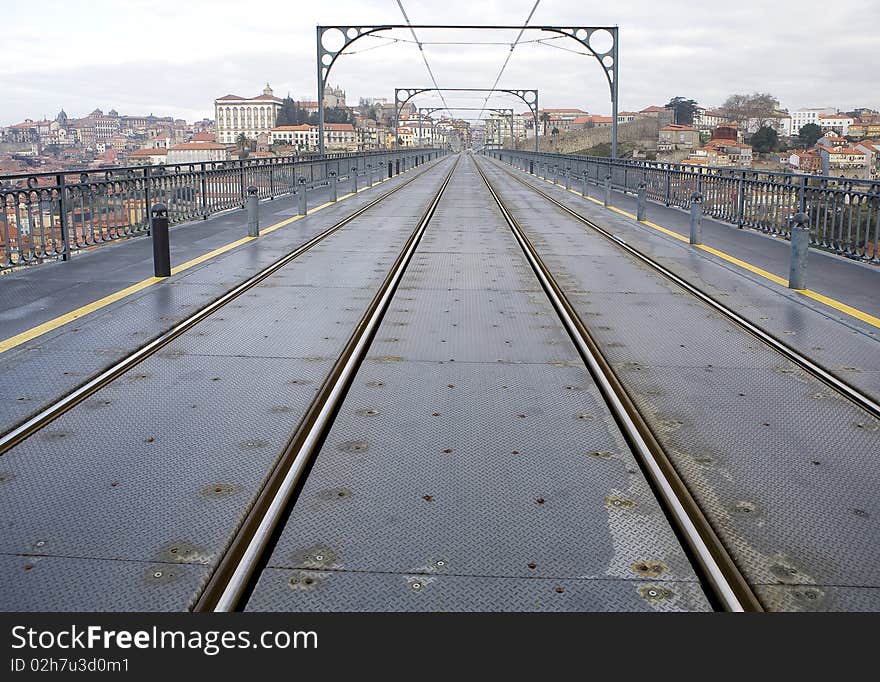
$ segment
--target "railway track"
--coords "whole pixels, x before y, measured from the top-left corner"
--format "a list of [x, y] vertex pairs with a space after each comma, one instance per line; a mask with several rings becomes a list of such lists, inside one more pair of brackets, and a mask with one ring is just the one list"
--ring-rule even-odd
[[[297, 501], [311, 466], [318, 455], [358, 368], [368, 353], [371, 342], [400, 281], [417, 248], [454, 173], [453, 168], [419, 222], [418, 228], [411, 237], [311, 405], [306, 417], [292, 436], [277, 468], [196, 605], [195, 610], [224, 612], [244, 609], [275, 548], [284, 524]], [[551, 303], [561, 323], [570, 336], [663, 507], [671, 520], [711, 603], [718, 609], [737, 612], [762, 610], [760, 603], [715, 534], [639, 414], [632, 404], [541, 258], [483, 172], [477, 167], [487, 189]]]
[[457, 159], [428, 205], [384, 281], [376, 293], [297, 429], [292, 435], [269, 479], [196, 604], [195, 610], [225, 612], [237, 610], [253, 585], [253, 579], [267, 556], [267, 550], [293, 498], [299, 484], [317, 452], [357, 370], [364, 357], [402, 277], [441, 199], [458, 164]]
[[509, 177], [544, 199], [557, 209], [613, 243], [618, 247], [638, 260], [752, 335], [758, 340], [827, 385], [840, 395], [867, 412], [876, 419], [880, 419], [880, 404], [874, 398], [843, 380], [834, 373], [747, 319], [732, 309], [629, 244], [623, 242], [607, 230], [588, 218], [567, 206], [546, 192], [532, 185], [505, 168], [493, 164]]
[[[526, 592], [546, 584], [553, 601], [547, 610], [571, 610], [575, 602], [566, 605], [560, 596], [569, 594], [560, 581], [572, 580], [573, 593], [582, 588], [577, 582], [598, 584], [600, 587], [592, 587], [600, 593], [618, 579], [629, 599], [635, 598], [637, 585], [640, 607], [646, 602], [657, 605], [669, 599], [673, 608], [705, 608], [707, 604], [718, 611], [743, 612], [764, 610], [766, 598], [756, 589], [755, 578], [743, 568], [739, 556], [731, 550], [727, 529], [719, 527], [714, 509], [706, 509], [687, 476], [677, 466], [663, 439], [655, 432], [656, 421], [644, 414], [604, 350], [602, 344], [566, 293], [566, 284], [541, 255], [542, 247], [535, 246], [516, 209], [504, 198], [504, 188], [473, 158], [459, 156], [438, 185], [432, 185], [431, 194], [410, 233], [411, 221], [406, 224], [405, 243], [401, 247], [397, 241], [392, 252], [395, 260], [386, 271], [380, 284], [370, 287], [371, 298], [341, 350], [333, 353], [330, 369], [320, 375], [322, 380], [299, 414], [291, 435], [286, 428], [278, 439], [287, 438], [279, 454], [275, 454], [259, 487], [251, 493], [247, 506], [234, 524], [225, 526], [224, 546], [207, 561], [200, 559], [200, 552], [177, 543], [169, 550], [177, 555], [172, 561], [190, 560], [209, 567], [190, 602], [191, 608], [199, 612], [225, 612], [261, 608], [255, 604], [265, 604], [267, 591], [279, 591], [270, 574], [293, 575], [280, 584], [288, 600], [290, 595], [307, 600], [316, 594], [317, 598], [350, 599], [350, 593], [341, 588], [337, 595], [333, 591], [314, 592], [328, 574], [331, 581], [345, 575], [358, 582], [355, 594], [371, 593], [373, 582], [381, 587], [381, 581], [391, 576], [409, 575], [401, 591], [407, 597], [418, 595], [435, 580], [452, 579], [450, 589], [466, 608], [480, 610], [477, 602], [468, 601], [468, 595], [476, 599], [488, 599], [491, 608], [515, 608], [504, 601], [494, 602], [485, 594], [507, 590]], [[414, 293], [402, 293], [419, 287], [414, 285], [424, 276], [426, 265], [413, 266], [413, 262], [428, 261], [438, 235], [428, 229], [435, 221], [445, 220], [447, 225], [461, 219], [451, 215], [458, 193], [475, 185], [468, 184], [469, 177], [479, 178], [479, 192], [472, 192], [472, 200], [492, 208], [492, 217], [473, 218], [490, 223], [494, 241], [486, 239], [486, 255], [472, 254], [472, 260], [486, 266], [481, 280], [478, 272], [471, 272], [472, 280], [462, 275], [462, 292], [470, 285], [489, 305], [483, 312], [497, 311], [499, 290], [519, 293], [518, 301], [524, 300], [523, 289], [537, 292], [528, 296], [537, 309], [529, 314], [528, 321], [542, 323], [512, 328], [530, 336], [532, 345], [540, 350], [542, 360], [527, 355], [506, 357], [504, 344], [516, 343], [515, 333], [502, 342], [503, 336], [488, 337], [495, 341], [479, 338], [479, 330], [499, 327], [512, 311], [500, 310], [498, 324], [489, 324], [491, 320], [473, 320], [456, 331], [450, 317], [443, 326], [443, 337], [464, 336], [475, 347], [483, 350], [470, 359], [450, 358], [452, 351], [443, 346], [439, 356], [417, 354], [412, 364], [420, 363], [432, 369], [455, 365], [464, 382], [469, 374], [480, 375], [475, 383], [486, 389], [486, 372], [495, 372], [504, 391], [516, 387], [518, 364], [577, 367], [577, 372], [595, 385], [600, 414], [577, 414], [577, 419], [596, 420], [590, 432], [575, 429], [571, 415], [549, 407], [531, 428], [539, 439], [548, 438], [557, 430], [592, 438], [610, 422], [625, 442], [626, 456], [597, 450], [590, 467], [603, 459], [599, 469], [591, 469], [581, 461], [559, 460], [574, 467], [558, 479], [553, 457], [560, 457], [548, 442], [546, 450], [538, 445], [533, 465], [547, 480], [533, 482], [560, 495], [547, 500], [543, 494], [524, 500], [527, 509], [521, 519], [534, 526], [525, 526], [507, 539], [507, 548], [523, 539], [526, 556], [543, 552], [549, 555], [513, 569], [491, 557], [483, 558], [476, 549], [491, 539], [472, 517], [455, 515], [489, 513], [488, 525], [514, 523], [514, 515], [522, 513], [511, 498], [521, 484], [532, 485], [520, 475], [510, 478], [511, 462], [523, 459], [520, 444], [511, 453], [516, 459], [500, 464], [486, 453], [490, 448], [484, 440], [494, 439], [495, 418], [480, 417], [479, 429], [467, 433], [465, 442], [474, 451], [471, 458], [477, 461], [476, 476], [467, 469], [467, 461], [458, 461], [453, 470], [444, 469], [455, 451], [454, 447], [443, 447], [441, 461], [427, 460], [429, 467], [437, 467], [441, 482], [450, 486], [444, 493], [457, 493], [464, 482], [469, 486], [458, 501], [461, 509], [442, 512], [449, 516], [433, 517], [440, 506], [436, 490], [419, 490], [415, 499], [418, 511], [401, 505], [386, 509], [383, 516], [368, 518], [346, 516], [345, 501], [352, 495], [348, 488], [331, 488], [326, 481], [337, 479], [340, 461], [333, 462], [333, 453], [326, 457], [322, 454], [328, 447], [338, 455], [339, 452], [366, 452], [367, 443], [350, 437], [340, 444], [330, 438], [340, 421], [340, 415], [356, 413], [366, 419], [374, 419], [371, 427], [382, 420], [382, 410], [351, 405], [352, 390], [371, 355], [388, 362], [388, 368], [404, 364], [405, 357], [387, 357], [381, 348], [402, 340], [398, 338], [378, 338], [383, 325], [389, 322], [389, 311], [412, 313], [411, 308], [423, 307], [421, 313], [440, 319], [441, 313], [451, 313], [459, 297], [457, 279], [465, 266], [454, 260], [448, 262], [436, 257], [433, 262], [450, 270], [430, 286], [424, 285], [425, 299], [434, 303], [421, 302]], [[281, 270], [297, 258], [419, 177], [411, 180], [379, 197], [248, 280], [89, 382], [72, 394], [0, 439], [0, 455], [23, 443], [70, 410], [231, 302]], [[620, 549], [615, 547], [615, 569], [605, 565], [601, 557], [604, 546], [588, 562], [578, 555], [576, 545], [564, 545], [563, 552], [571, 552], [571, 556], [553, 557], [551, 550], [559, 550], [552, 540], [539, 534], [548, 532], [542, 524], [546, 518], [562, 520], [578, 528], [574, 537], [589, 543], [585, 538], [594, 533], [598, 523], [601, 533], [607, 511], [617, 505], [640, 506], [641, 523], [652, 531], [642, 530], [630, 520], [607, 520], [609, 533], [614, 522], [617, 534], [657, 533], [659, 528], [648, 512], [656, 505], [664, 524], [657, 537], [647, 535], [628, 547], [633, 556], [616, 557]], [[638, 470], [627, 470], [627, 475], [643, 477], [651, 498], [638, 502], [615, 495], [604, 497], [604, 505], [599, 505], [596, 519], [579, 511], [569, 517], [533, 516], [534, 511], [565, 507], [565, 499], [573, 495], [598, 500], [607, 494], [608, 482], [593, 483], [594, 478], [604, 480], [601, 467], [612, 462], [616, 466], [631, 456]], [[348, 533], [367, 538], [378, 523], [393, 523], [393, 547], [410, 543], [400, 550], [400, 557], [380, 558], [372, 556], [372, 551], [381, 554], [380, 547], [369, 547], [367, 566], [349, 558], [363, 549], [357, 539], [346, 547], [349, 564], [333, 565], [332, 558], [336, 553], [319, 543], [333, 539], [340, 541], [341, 526]], [[398, 412], [395, 422], [390, 408], [384, 426], [412, 444], [413, 449], [419, 449], [422, 425], [416, 409], [411, 410], [403, 393], [390, 396]], [[430, 556], [418, 539], [423, 529], [415, 521], [400, 521], [399, 519], [420, 519], [419, 523], [427, 523], [433, 545], [439, 551], [451, 551], [449, 547], [474, 546], [475, 557], [442, 554], [431, 556], [426, 567], [419, 567], [412, 558]], [[291, 539], [284, 536], [295, 522], [303, 523], [303, 514], [313, 514], [297, 542], [320, 542], [308, 550], [310, 553], [304, 561], [301, 551], [290, 553]], [[554, 327], [549, 318], [535, 318], [532, 315], [549, 315], [562, 329], [561, 335], [571, 347], [575, 365], [552, 355], [558, 348], [559, 340], [541, 336]], [[569, 218], [575, 218], [579, 224], [594, 224], [550, 196], [509, 174]], [[479, 224], [467, 221], [459, 228], [460, 236], [443, 238], [449, 253], [455, 254], [465, 234], [479, 231]], [[413, 482], [407, 479], [408, 473], [392, 466], [387, 482], [390, 488], [400, 489]], [[428, 404], [429, 386], [416, 381], [409, 399], [423, 407]], [[449, 412], [468, 412], [478, 403], [470, 404], [464, 398], [445, 398]], [[605, 238], [642, 262], [645, 257], [597, 226], [595, 228]], [[360, 489], [356, 480], [349, 485], [358, 491], [361, 499], [376, 491], [376, 481], [368, 475]], [[560, 397], [549, 397], [550, 388], [540, 383], [528, 384], [528, 389], [542, 394], [539, 399], [562, 402]], [[569, 374], [561, 394], [581, 400], [573, 391], [582, 390]], [[218, 499], [226, 495], [227, 485], [209, 486], [208, 494]], [[516, 608], [532, 608], [533, 604], [545, 605], [543, 592], [531, 602], [526, 599]], [[518, 282], [494, 285], [504, 276], [520, 271]], [[445, 411], [440, 407], [428, 419], [436, 429]], [[512, 430], [518, 434], [519, 425], [531, 415], [517, 412]], [[342, 462], [342, 469], [354, 479], [360, 474], [349, 470], [363, 465]], [[868, 407], [847, 396], [844, 397], [855, 409], [868, 411]], [[457, 435], [447, 423], [440, 434], [446, 439]], [[686, 289], [690, 285], [671, 273], [670, 281]], [[324, 511], [314, 526], [311, 525], [317, 503]], [[351, 609], [351, 601], [330, 608], [325, 601], [319, 608]], [[691, 582], [700, 598], [684, 597]], [[404, 601], [404, 610], [431, 602]], [[465, 174], [458, 181], [454, 197], [450, 187], [458, 173]], [[502, 580], [508, 583], [501, 589], [497, 583], [480, 583], [481, 580]], [[456, 381], [441, 380], [448, 390], [456, 389]], [[361, 381], [364, 386], [385, 386], [381, 381]], [[620, 480], [610, 477], [612, 491], [620, 488]], [[828, 386], [833, 386], [821, 374], [810, 374]], [[460, 565], [449, 575], [450, 558]], [[570, 529], [552, 527], [550, 532], [562, 534]], [[520, 560], [521, 555], [514, 550], [507, 559]], [[690, 292], [706, 305], [702, 292]], [[423, 609], [446, 608], [451, 601]], [[450, 309], [441, 310], [436, 301], [444, 301]], [[672, 546], [657, 538], [671, 536]], [[394, 608], [393, 603], [380, 603], [379, 608]], [[584, 578], [613, 577], [614, 580], [590, 580]], [[402, 282], [409, 276], [410, 286], [402, 288]], [[369, 465], [381, 469], [382, 459]], [[161, 569], [152, 574], [164, 581]], [[549, 573], [536, 575], [547, 564]], [[612, 599], [603, 604], [606, 609], [616, 602]], [[295, 609], [303, 609], [303, 603], [294, 601]], [[561, 415], [570, 420], [566, 425], [559, 421]], [[393, 451], [385, 454], [393, 459], [399, 458]], [[749, 333], [754, 333], [749, 326], [739, 325]], [[469, 236], [472, 245], [478, 243], [474, 235]], [[781, 353], [772, 342], [767, 347]], [[529, 400], [539, 398], [526, 391]], [[658, 586], [669, 580], [668, 589]], [[469, 531], [473, 537], [460, 538]], [[677, 562], [680, 555], [684, 571]], [[247, 442], [249, 448], [259, 442]], [[446, 345], [447, 338], [437, 340]], [[338, 594], [349, 594], [349, 597], [339, 597]], [[643, 581], [653, 578], [657, 583]], [[499, 258], [503, 264], [493, 264]], [[654, 552], [653, 560], [646, 560]]]
[[351, 213], [297, 248], [281, 257], [207, 305], [191, 314], [145, 345], [115, 362], [64, 396], [45, 406], [27, 419], [0, 435], [0, 456], [50, 424], [63, 414], [92, 396], [101, 389], [148, 358], [154, 355], [170, 343], [253, 288], [321, 243], [329, 237], [403, 189], [430, 170], [435, 164], [430, 164], [427, 168]]
[[601, 350], [535, 247], [478, 164], [480, 175], [538, 278], [565, 328], [572, 339], [607, 403], [609, 408], [683, 541], [704, 583], [715, 597], [715, 602], [725, 610], [735, 612], [763, 610], [758, 599], [677, 472], [646, 422], [621, 384]]
[[[481, 169], [484, 180], [543, 282], [555, 305], [566, 319], [566, 325], [606, 395], [618, 421], [632, 439], [659, 496], [664, 500], [681, 536], [717, 600], [728, 610], [764, 610], [769, 600], [778, 609], [780, 603], [768, 597], [768, 588], [758, 576], [762, 572], [749, 555], [755, 548], [747, 548], [715, 505], [708, 513], [692, 491], [694, 485], [702, 485], [692, 472], [684, 477], [655, 434], [657, 417], [647, 422], [628, 393], [629, 385], [607, 358], [603, 343], [596, 339], [573, 306], [521, 226], [487, 174]], [[812, 393], [811, 399], [832, 400], [832, 408], [816, 407], [816, 423], [846, 423], [855, 433], [869, 428], [875, 432], [880, 416], [880, 406], [873, 397], [848, 384], [833, 373], [779, 339], [553, 196], [496, 163], [489, 163], [498, 173], [514, 181], [553, 210], [602, 237], [625, 257], [630, 257], [659, 275], [704, 307], [716, 313], [759, 342], [759, 346], [783, 360], [779, 367], [789, 362], [815, 381], [825, 385], [832, 393]], [[811, 575], [789, 579], [788, 574], [797, 577], [803, 568], [780, 552], [766, 561], [771, 564], [771, 579], [780, 586], [795, 585], [802, 578], [806, 584], [795, 593], [798, 599], [809, 602], [825, 594], [822, 589], [811, 591], [810, 585], [834, 580]], [[849, 454], [859, 453], [863, 449], [824, 438], [802, 454], [811, 456], [812, 466], [821, 466], [830, 448]], [[870, 529], [854, 537], [842, 528], [813, 542], [807, 551], [822, 552], [834, 535], [845, 537], [843, 544], [873, 544]], [[835, 489], [851, 489], [864, 483], [856, 477], [847, 485], [848, 473], [835, 483]], [[793, 440], [783, 446], [784, 455], [797, 461], [796, 447]], [[748, 511], [755, 508], [750, 502], [739, 502], [735, 508]], [[870, 466], [860, 478], [870, 479], [876, 475], [876, 469]], [[805, 509], [815, 509], [820, 503], [810, 501], [805, 504]], [[798, 527], [790, 515], [783, 523]], [[839, 407], [833, 400], [849, 403], [849, 408]], [[838, 515], [840, 510], [829, 506], [825, 511]], [[785, 514], [797, 514], [795, 508], [788, 508]], [[865, 513], [857, 508], [853, 513], [860, 516]], [[835, 410], [848, 417], [833, 416]], [[537, 207], [530, 203], [530, 210], [533, 214]], [[854, 434], [851, 443], [859, 442]]]

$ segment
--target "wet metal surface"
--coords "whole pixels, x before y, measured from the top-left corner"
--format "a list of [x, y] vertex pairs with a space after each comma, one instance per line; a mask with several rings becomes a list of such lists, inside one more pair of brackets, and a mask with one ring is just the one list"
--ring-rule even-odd
[[[294, 274], [284, 269], [225, 307], [1, 457], [0, 462], [0, 582], [0, 607], [7, 609], [137, 610], [153, 608], [176, 610], [188, 608], [256, 494], [388, 268], [393, 254], [406, 237], [442, 180], [448, 161], [327, 239], [320, 251], [308, 252], [295, 262]], [[367, 241], [387, 251], [364, 258], [358, 247]], [[345, 266], [345, 279], [325, 288], [341, 263]], [[174, 575], [153, 568], [160, 564], [170, 565]], [[220, 276], [221, 263], [209, 266]], [[30, 561], [35, 565], [26, 571], [21, 564]]]
[[[566, 290], [573, 291], [570, 299], [751, 583], [756, 585], [768, 608], [790, 610], [880, 609], [880, 459], [880, 423], [752, 337], [673, 286], [602, 237], [579, 224], [494, 169], [490, 173], [526, 232], [541, 242], [541, 253]], [[807, 308], [776, 295], [767, 309], [767, 315], [786, 320], [792, 335], [829, 348], [850, 349], [850, 356], [878, 363], [880, 352], [868, 353], [862, 345], [867, 338], [838, 325], [833, 336]], [[582, 240], [591, 256], [578, 260], [570, 256], [570, 238]], [[752, 288], [754, 302], [760, 289]]]
[[705, 610], [709, 607], [685, 556], [590, 377], [469, 160], [463, 159], [341, 408], [248, 606], [249, 610]]

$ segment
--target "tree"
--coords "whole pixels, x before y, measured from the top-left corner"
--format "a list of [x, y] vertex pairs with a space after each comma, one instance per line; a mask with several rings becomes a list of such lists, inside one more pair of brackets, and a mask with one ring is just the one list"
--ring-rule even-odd
[[797, 137], [804, 143], [806, 147], [811, 147], [815, 145], [818, 140], [822, 137], [822, 130], [817, 124], [809, 123], [801, 127]]
[[767, 126], [763, 126], [751, 137], [751, 143], [755, 152], [766, 153], [774, 151], [778, 145], [778, 133], [774, 128]]
[[558, 128], [557, 127], [553, 127], [552, 131], [551, 129], [551, 134], [552, 136], [556, 136], [559, 135], [560, 132]]
[[282, 105], [276, 118], [275, 126], [290, 125], [300, 125], [306, 123], [308, 119], [308, 115], [289, 95], [282, 101]]
[[[353, 123], [351, 112], [347, 108], [339, 107], [334, 107], [332, 108], [326, 108], [324, 117], [325, 123]], [[319, 116], [317, 112], [309, 115], [307, 122], [312, 125], [318, 125], [319, 121]]]
[[244, 159], [248, 157], [252, 147], [252, 142], [244, 133], [240, 133], [236, 139], [236, 145], [239, 151], [239, 159]]
[[698, 104], [695, 100], [685, 98], [677, 95], [666, 104], [666, 108], [670, 108], [674, 110], [675, 119], [674, 123], [682, 125], [692, 125]]
[[721, 108], [729, 120], [736, 121], [741, 130], [747, 130], [750, 122], [756, 124], [757, 128], [763, 127], [773, 118], [778, 106], [778, 100], [772, 95], [768, 93], [756, 93], [750, 94], [735, 94], [728, 97]]
[[547, 136], [547, 125], [551, 118], [549, 112], [542, 112], [540, 116], [540, 120], [543, 124], [543, 135]]

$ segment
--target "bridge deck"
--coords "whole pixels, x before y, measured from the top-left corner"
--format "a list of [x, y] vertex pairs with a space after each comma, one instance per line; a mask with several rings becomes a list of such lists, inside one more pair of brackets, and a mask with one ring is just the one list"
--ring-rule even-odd
[[136, 238], [103, 245], [74, 257], [71, 261], [48, 263], [0, 276], [0, 392], [0, 433], [82, 383], [86, 378], [139, 347], [267, 265], [323, 231], [344, 216], [409, 179], [422, 169], [415, 169], [360, 190], [356, 196], [344, 196], [341, 184], [338, 203], [327, 205], [328, 194], [325, 187], [308, 192], [309, 216], [298, 219], [298, 197], [291, 196], [261, 203], [261, 238], [239, 244], [248, 235], [244, 210], [233, 211], [201, 221], [170, 228], [172, 278], [154, 281], [150, 238]]
[[[318, 456], [249, 603], [249, 609], [542, 610], [710, 608], [685, 554], [584, 365], [467, 156], [461, 161]], [[183, 609], [191, 606], [298, 422], [451, 164], [448, 158], [0, 458], [0, 607], [8, 609]], [[515, 182], [489, 161], [480, 162], [552, 270], [766, 605], [783, 610], [880, 608], [878, 498], [880, 424], [789, 362]], [[376, 188], [335, 205], [0, 354], [4, 425], [13, 424], [47, 401], [385, 190]], [[880, 355], [873, 325], [834, 309], [539, 180], [529, 179], [875, 396], [880, 394]], [[150, 248], [146, 240], [134, 240], [52, 267], [53, 272]], [[34, 271], [0, 278], [0, 288], [26, 298]], [[107, 277], [94, 294], [137, 279]], [[242, 231], [240, 215], [209, 221]], [[211, 248], [193, 236], [186, 259]], [[868, 269], [845, 262], [860, 283]], [[275, 201], [278, 219], [296, 211]]]

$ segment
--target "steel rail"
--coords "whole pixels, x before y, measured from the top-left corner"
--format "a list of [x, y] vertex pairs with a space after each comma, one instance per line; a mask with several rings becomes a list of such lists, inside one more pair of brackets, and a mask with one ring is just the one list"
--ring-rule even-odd
[[262, 563], [268, 556], [273, 538], [280, 529], [307, 471], [317, 454], [358, 369], [366, 354], [385, 313], [458, 164], [458, 158], [424, 212], [389, 272], [316, 395], [299, 425], [290, 438], [260, 495], [243, 522], [194, 607], [195, 611], [231, 612], [244, 604]]
[[838, 377], [832, 372], [763, 329], [632, 246], [550, 195], [506, 169], [496, 166], [500, 170], [522, 185], [537, 193], [561, 211], [605, 237], [621, 248], [718, 312], [804, 370], [867, 412], [876, 419], [880, 419], [880, 402]]
[[659, 443], [621, 384], [587, 328], [516, 219], [508, 209], [480, 165], [475, 162], [480, 175], [531, 266], [569, 335], [572, 339], [636, 457], [679, 535], [683, 539], [698, 573], [722, 609], [733, 612], [763, 611], [761, 604]]
[[190, 315], [145, 345], [98, 373], [66, 395], [52, 403], [0, 436], [0, 457], [5, 453], [114, 380], [220, 309], [288, 264], [340, 229], [405, 187], [433, 168], [436, 163], [363, 206], [260, 271], [199, 310]]

